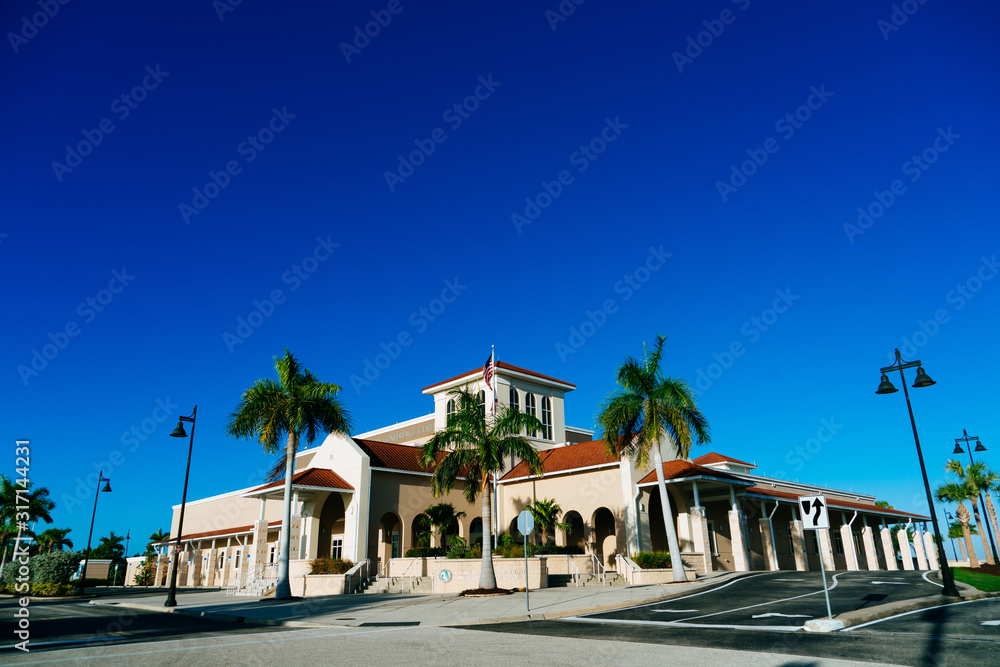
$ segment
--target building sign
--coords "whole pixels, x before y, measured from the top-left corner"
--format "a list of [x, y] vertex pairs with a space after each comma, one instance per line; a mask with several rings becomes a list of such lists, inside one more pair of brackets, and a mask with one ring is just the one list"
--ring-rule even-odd
[[434, 434], [434, 420], [429, 421], [406, 428], [375, 435], [372, 439], [381, 442], [394, 442], [411, 440]]

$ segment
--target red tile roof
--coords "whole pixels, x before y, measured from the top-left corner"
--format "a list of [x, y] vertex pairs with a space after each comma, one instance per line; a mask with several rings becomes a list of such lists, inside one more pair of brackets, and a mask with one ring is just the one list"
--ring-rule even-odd
[[[699, 465], [695, 463], [681, 459], [677, 459], [663, 463], [664, 480], [701, 476], [709, 476], [749, 484], [741, 478], [727, 472]], [[639, 485], [657, 482], [655, 468], [642, 478], [638, 483]]]
[[[359, 439], [354, 438], [354, 442], [370, 457], [370, 465], [374, 467], [413, 472], [429, 473], [433, 471], [435, 466], [429, 468], [424, 466], [420, 459], [420, 447], [409, 445]], [[446, 455], [442, 454], [437, 458], [440, 460]]]
[[[828, 506], [833, 508], [855, 510], [865, 510], [871, 513], [898, 516], [902, 518], [912, 518], [922, 520], [930, 520], [930, 517], [858, 502], [841, 500], [826, 495]], [[808, 493], [798, 494], [755, 486], [747, 489], [747, 493], [762, 495], [789, 500], [796, 500], [801, 496], [817, 494]]]
[[[355, 490], [353, 486], [332, 470], [323, 468], [308, 468], [295, 474], [292, 481], [293, 486], [315, 487], [348, 490]], [[282, 487], [286, 482], [282, 479], [256, 488], [243, 495], [255, 494], [267, 489]]]
[[[253, 529], [252, 523], [251, 525], [235, 527], [203, 532], [186, 534], [181, 537], [182, 541], [206, 539], [223, 535], [229, 535], [246, 533], [250, 533]], [[267, 523], [269, 528], [281, 526], [281, 519]], [[153, 543], [154, 546], [175, 542], [176, 536], [162, 542]]]
[[[516, 372], [540, 378], [551, 382], [555, 382], [575, 388], [576, 385], [526, 369], [514, 366], [505, 362], [499, 361], [496, 365], [498, 368]], [[436, 387], [473, 375], [481, 375], [482, 371], [482, 366], [465, 373], [431, 385], [422, 390], [427, 391]]]
[[715, 452], [711, 452], [709, 453], [694, 459], [693, 462], [700, 465], [704, 465], [727, 462], [737, 463], [736, 464], [753, 468], [757, 468], [757, 465], [719, 454]]
[[[619, 458], [606, 454], [605, 441], [601, 439], [559, 447], [538, 452], [542, 463], [543, 473], [548, 474], [593, 466], [618, 462]], [[528, 477], [531, 473], [528, 466], [525, 462], [520, 462], [513, 469], [503, 476], [500, 480], [507, 480]]]

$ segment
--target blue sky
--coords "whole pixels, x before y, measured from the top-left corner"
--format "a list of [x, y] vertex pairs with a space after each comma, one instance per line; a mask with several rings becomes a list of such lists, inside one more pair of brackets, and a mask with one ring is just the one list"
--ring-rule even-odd
[[[178, 415], [200, 410], [188, 497], [204, 497], [247, 485], [272, 462], [255, 443], [230, 440], [222, 431], [244, 388], [273, 372], [272, 357], [289, 347], [322, 379], [340, 384], [358, 432], [430, 412], [420, 388], [482, 364], [494, 343], [500, 359], [578, 384], [567, 400], [568, 423], [592, 428], [598, 403], [614, 386], [615, 366], [661, 331], [670, 335], [665, 369], [696, 384], [714, 436], [710, 449], [756, 462], [764, 473], [878, 495], [907, 511], [927, 510], [903, 397], [873, 394], [894, 347], [923, 362], [938, 385], [912, 393], [932, 484], [963, 428], [982, 438], [994, 468], [1000, 437], [995, 423], [1000, 242], [996, 229], [997, 8], [985, 2], [870, 3], [765, 3], [755, 0], [621, 5], [590, 0], [563, 17], [555, 0], [509, 6], [450, 2], [286, 3], [69, 3], [40, 17], [40, 3], [17, 0], [1, 8], [0, 83], [8, 94], [2, 133], [0, 254], [4, 285], [3, 401], [9, 448], [0, 470], [13, 474], [15, 438], [31, 439], [30, 479], [49, 488], [58, 505], [54, 518], [84, 547], [98, 466], [111, 474], [114, 493], [102, 496], [94, 534], [130, 532], [140, 540], [169, 523], [171, 505], [180, 501], [186, 443], [168, 437]], [[413, 339], [368, 385], [355, 379], [401, 333]]]

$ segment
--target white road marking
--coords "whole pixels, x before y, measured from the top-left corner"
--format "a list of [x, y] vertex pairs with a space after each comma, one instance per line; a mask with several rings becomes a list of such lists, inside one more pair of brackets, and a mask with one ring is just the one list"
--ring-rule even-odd
[[699, 596], [717, 591], [739, 582], [745, 581], [756, 577], [763, 576], [770, 573], [763, 573], [761, 574], [750, 575], [737, 578], [727, 583], [709, 590], [667, 600], [662, 600], [657, 602], [647, 603], [627, 608], [633, 609], [675, 602]]
[[800, 615], [802, 614], [794, 615], [785, 614], [781, 613], [771, 612], [772, 613], [759, 614], [751, 616], [754, 619], [772, 617], [797, 618], [813, 618], [813, 615]]
[[599, 619], [580, 616], [553, 619], [559, 621], [575, 621], [597, 623], [635, 624], [687, 628], [737, 629], [742, 630], [750, 630], [774, 632], [795, 632], [802, 631], [802, 626], [777, 626], [710, 624], [694, 624], [677, 621], [655, 621], [612, 619]]
[[655, 609], [657, 610], [652, 610], [653, 612], [662, 613], [696, 613], [700, 610], [694, 609]]
[[927, 582], [939, 587], [944, 587], [944, 585], [940, 583], [935, 582], [928, 578], [929, 575], [936, 572], [939, 572], [939, 570], [935, 570], [933, 571], [929, 571], [923, 574], [922, 577]]
[[929, 611], [935, 609], [965, 604], [982, 601], [983, 600], [967, 600], [964, 601], [939, 605], [915, 610], [895, 615], [861, 624], [842, 629], [841, 632], [848, 632], [880, 623], [910, 615]]
[[871, 581], [870, 584], [881, 585], [909, 585], [910, 582], [886, 581]]
[[983, 621], [980, 625], [987, 626], [1000, 626], [1000, 620], [994, 620], [990, 621]]
[[[120, 641], [128, 638], [125, 636], [119, 637], [95, 638], [71, 640], [65, 640], [46, 642], [29, 642], [29, 647], [64, 645], [77, 644], [85, 644], [95, 642]], [[15, 649], [16, 645], [0, 646], [0, 649]]]
[[803, 579], [797, 579], [781, 578], [777, 578], [773, 580], [775, 581], [794, 582], [801, 582], [805, 580]]

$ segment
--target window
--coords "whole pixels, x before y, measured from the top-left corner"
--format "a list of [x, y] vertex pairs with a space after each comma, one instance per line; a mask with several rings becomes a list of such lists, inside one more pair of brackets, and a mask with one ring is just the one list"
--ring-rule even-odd
[[331, 558], [336, 559], [342, 558], [343, 548], [343, 540], [342, 536], [337, 536], [332, 538], [331, 553]]
[[543, 439], [552, 440], [553, 436], [552, 425], [551, 402], [548, 396], [542, 398], [541, 413], [541, 419], [543, 427], [542, 435]]
[[234, 568], [239, 569], [240, 561], [240, 551], [238, 548], [235, 553]]
[[478, 399], [479, 407], [481, 415], [485, 417], [486, 411], [486, 394], [485, 390], [480, 390], [478, 394]]
[[[536, 407], [535, 398], [532, 393], [526, 393], [525, 398], [525, 410], [526, 414], [532, 417], [536, 417]], [[532, 437], [536, 437], [536, 432], [530, 429], [527, 434]]]
[[812, 552], [818, 554], [820, 553], [818, 537], [818, 531], [814, 530], [810, 530], [809, 533], [811, 534]]
[[399, 558], [399, 532], [393, 532], [391, 538], [391, 558]]
[[709, 547], [711, 550], [713, 556], [718, 556], [717, 538], [714, 523], [715, 522], [710, 520], [706, 522], [708, 531]]
[[269, 547], [268, 564], [275, 564], [276, 553], [276, 549], [277, 545], [272, 543]]
[[835, 553], [839, 555], [844, 555], [844, 547], [841, 535], [839, 530], [837, 531], [831, 531], [833, 534], [835, 549]]
[[520, 410], [519, 396], [517, 390], [512, 385], [509, 390], [509, 402], [511, 410]]
[[456, 412], [456, 405], [454, 399], [448, 399], [446, 407], [446, 425], [450, 422], [451, 418]]

